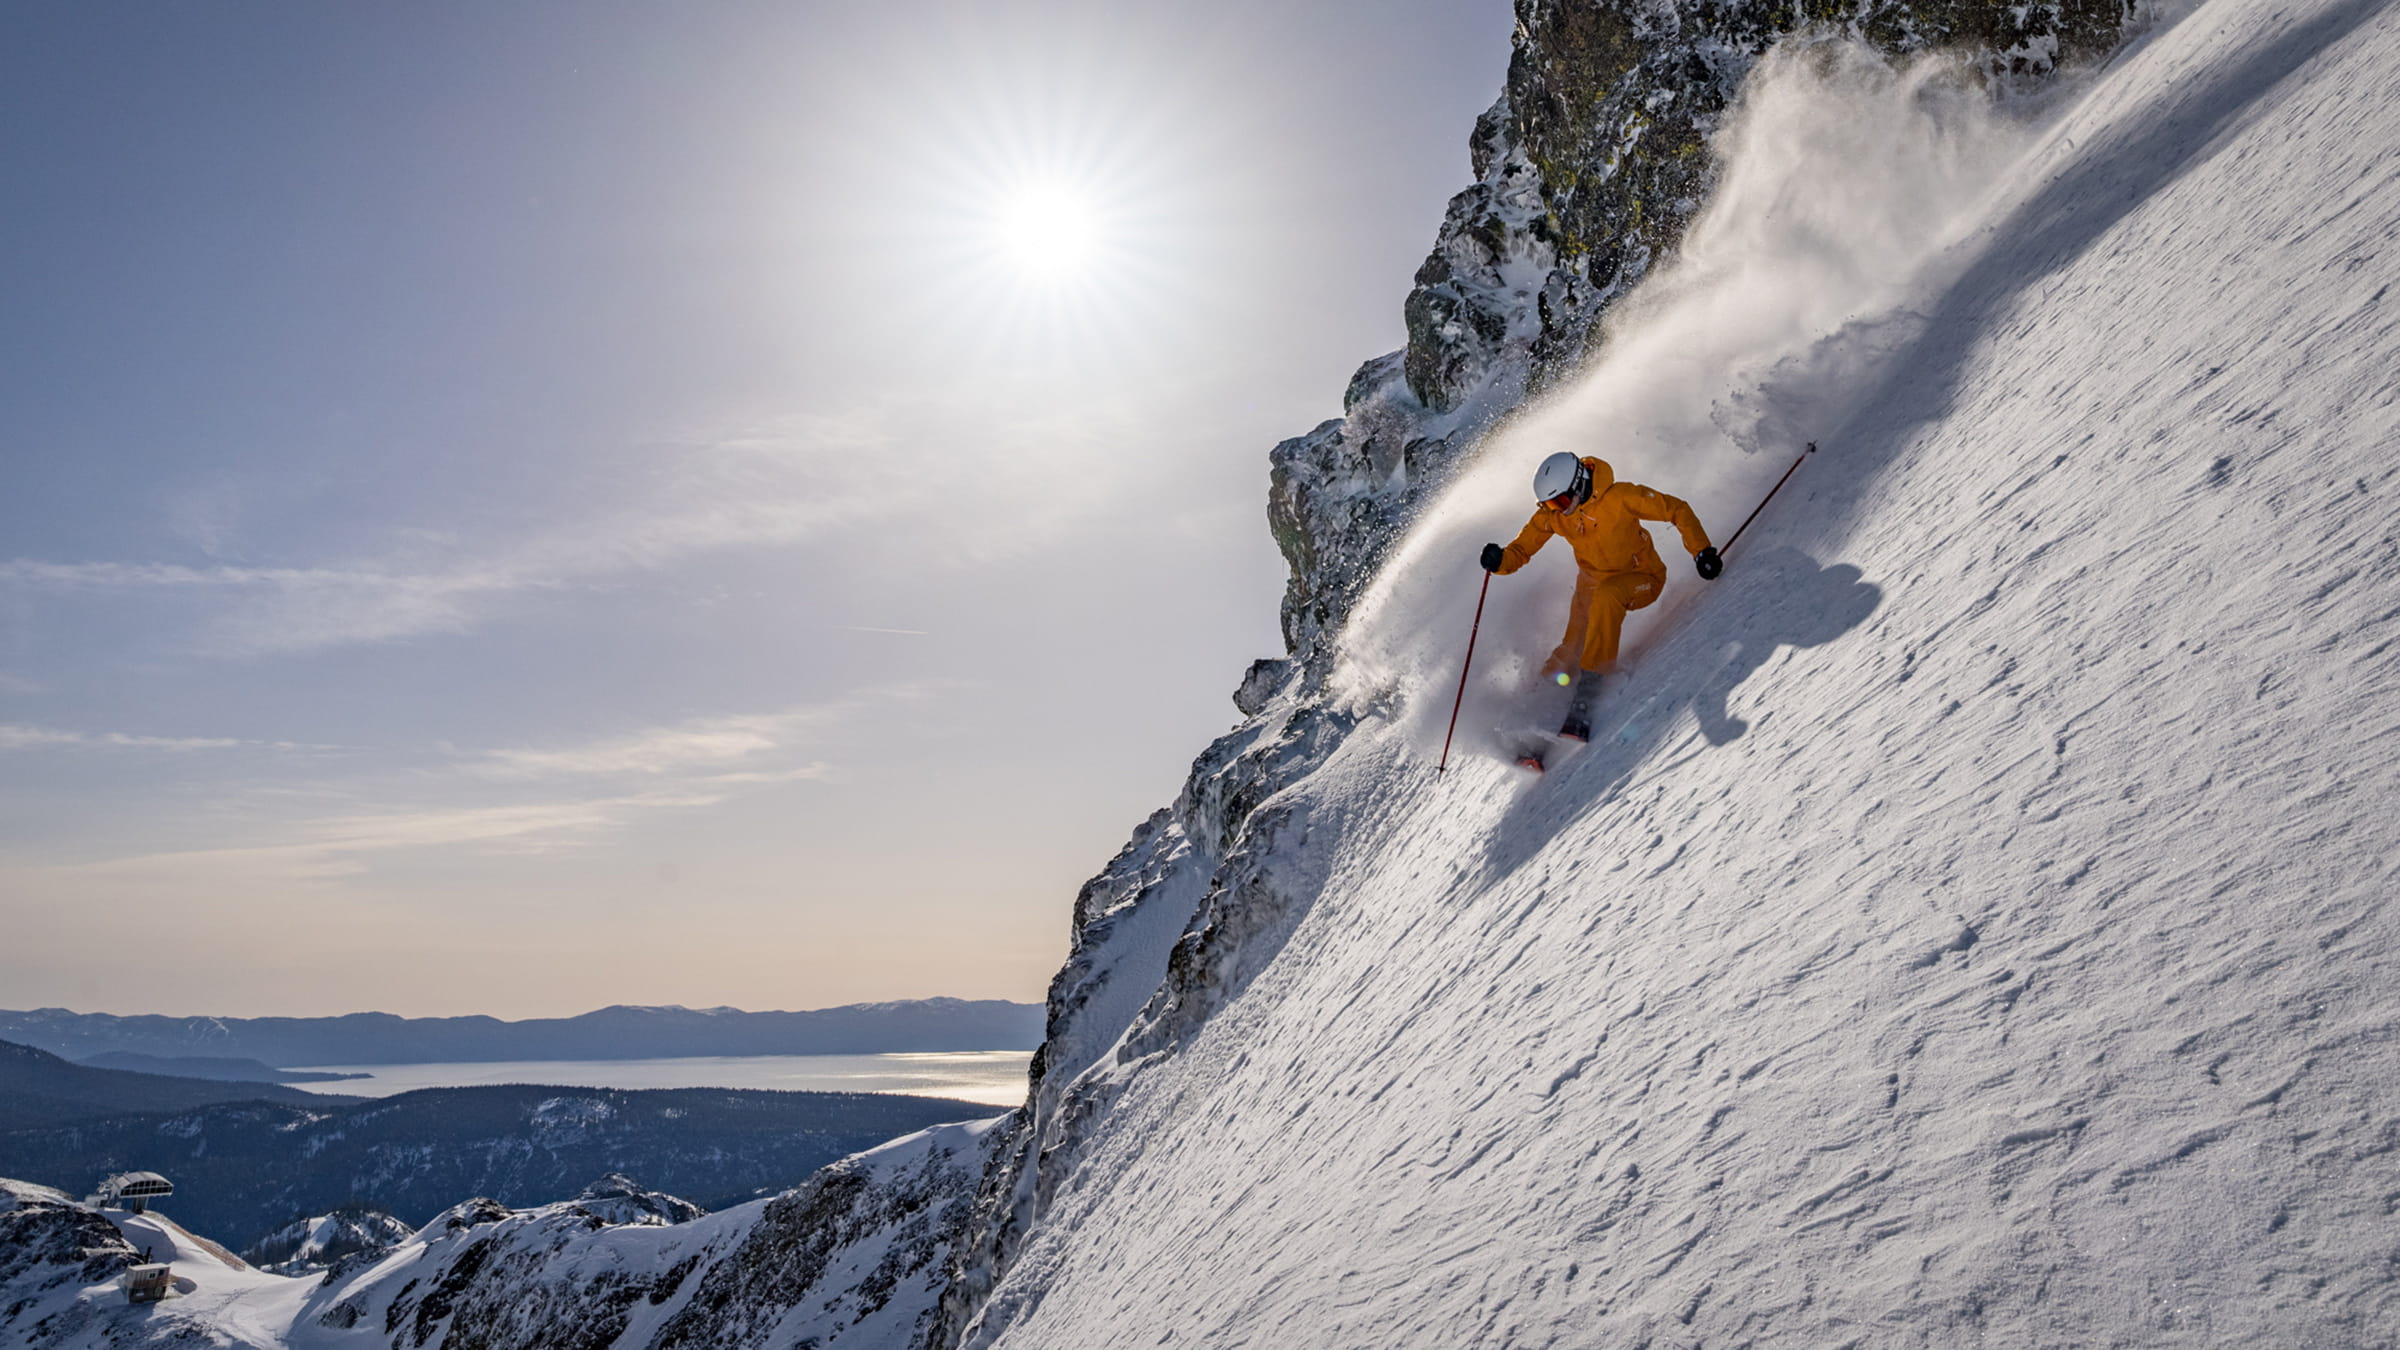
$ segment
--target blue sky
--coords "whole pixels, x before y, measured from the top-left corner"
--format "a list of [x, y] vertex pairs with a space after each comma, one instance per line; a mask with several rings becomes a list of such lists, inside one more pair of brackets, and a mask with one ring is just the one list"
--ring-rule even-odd
[[[120, 1012], [559, 1014], [615, 1002], [794, 1007], [941, 994], [1037, 998], [1063, 952], [1071, 897], [1233, 716], [1227, 697], [1250, 657], [1273, 654], [1282, 569], [1263, 524], [1267, 448], [1331, 415], [1356, 363], [1400, 344], [1400, 300], [1466, 167], [1466, 130], [1500, 86], [1511, 19], [1505, 3], [953, 4], [21, 5], [0, 13], [0, 474], [0, 1002]], [[130, 969], [121, 954], [131, 932], [168, 935], [160, 958]]]

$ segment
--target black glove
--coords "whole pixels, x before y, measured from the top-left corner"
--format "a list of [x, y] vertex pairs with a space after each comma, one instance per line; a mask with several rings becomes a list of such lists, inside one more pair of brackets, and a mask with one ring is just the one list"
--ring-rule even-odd
[[1703, 579], [1714, 580], [1722, 573], [1723, 565], [1717, 550], [1713, 547], [1709, 547], [1696, 554], [1694, 560], [1698, 575]]
[[1502, 547], [1495, 543], [1486, 543], [1482, 549], [1480, 557], [1481, 566], [1488, 572], [1497, 572], [1503, 564], [1504, 558]]

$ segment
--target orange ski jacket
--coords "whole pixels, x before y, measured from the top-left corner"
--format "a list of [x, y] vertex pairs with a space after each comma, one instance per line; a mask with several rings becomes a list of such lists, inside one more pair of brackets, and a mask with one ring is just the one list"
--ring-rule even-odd
[[1688, 551], [1695, 556], [1712, 545], [1692, 508], [1680, 499], [1637, 484], [1616, 481], [1611, 466], [1596, 457], [1581, 458], [1593, 473], [1594, 489], [1591, 497], [1579, 506], [1562, 511], [1543, 501], [1517, 537], [1503, 549], [1498, 575], [1506, 575], [1524, 567], [1554, 534], [1566, 538], [1583, 573], [1642, 572], [1664, 581], [1666, 570], [1642, 521], [1673, 523]]

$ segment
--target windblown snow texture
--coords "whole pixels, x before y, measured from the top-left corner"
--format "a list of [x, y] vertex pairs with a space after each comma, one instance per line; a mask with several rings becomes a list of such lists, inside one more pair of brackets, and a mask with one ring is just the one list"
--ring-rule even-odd
[[[1361, 672], [1339, 749], [1250, 808], [1282, 831], [1254, 868], [1270, 905], [1229, 897], [1203, 912], [1142, 1022], [1072, 1097], [1100, 1104], [1054, 1134], [1012, 1258], [964, 1330], [966, 1344], [1052, 1350], [1158, 1342], [1234, 1346], [2388, 1344], [2400, 1315], [2390, 1197], [2399, 1195], [2400, 927], [2389, 904], [2400, 847], [2400, 709], [2392, 679], [2400, 619], [2400, 106], [2400, 9], [2358, 0], [2264, 6], [2220, 0], [2155, 29], [2021, 130], [1950, 244], [1861, 325], [1794, 335], [1793, 358], [1726, 396], [1750, 428], [1804, 407], [1825, 447], [1706, 590], [1688, 575], [1601, 704], [1592, 750], [1530, 787], [1493, 759], [1434, 777], [1421, 729], [1439, 685], [1389, 666]], [[1474, 585], [1471, 547], [1396, 550], [1368, 606]], [[1415, 527], [1456, 532], [1532, 463], [1500, 462], [1504, 431]], [[1649, 446], [1650, 471], [1715, 484], [1781, 472], [1720, 445]], [[1325, 716], [1287, 695], [1246, 735], [1271, 744], [1275, 716]]]

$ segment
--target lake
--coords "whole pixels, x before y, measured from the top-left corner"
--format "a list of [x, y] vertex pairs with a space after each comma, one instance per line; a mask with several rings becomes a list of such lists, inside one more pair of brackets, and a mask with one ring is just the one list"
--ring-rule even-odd
[[715, 1087], [799, 1091], [896, 1093], [959, 1099], [1005, 1108], [1024, 1103], [1030, 1050], [832, 1055], [699, 1057], [600, 1061], [544, 1061], [303, 1066], [309, 1071], [368, 1074], [367, 1078], [293, 1085], [304, 1090], [342, 1095], [380, 1097], [423, 1088], [508, 1084], [529, 1084], [628, 1089]]

